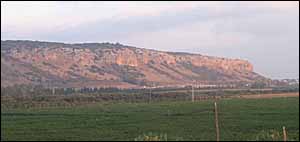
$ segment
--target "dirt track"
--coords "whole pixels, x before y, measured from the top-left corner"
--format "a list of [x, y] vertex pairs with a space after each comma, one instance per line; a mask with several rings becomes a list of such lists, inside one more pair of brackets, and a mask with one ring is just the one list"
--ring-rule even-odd
[[272, 94], [265, 94], [249, 95], [240, 95], [235, 97], [239, 98], [243, 98], [250, 99], [254, 98], [252, 99], [261, 98], [270, 98], [285, 97], [299, 97], [299, 92], [295, 93], [288, 93]]

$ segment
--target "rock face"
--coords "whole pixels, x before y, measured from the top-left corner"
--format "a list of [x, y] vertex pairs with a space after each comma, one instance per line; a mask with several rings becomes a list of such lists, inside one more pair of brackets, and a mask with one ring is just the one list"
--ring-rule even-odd
[[191, 83], [194, 81], [201, 82], [235, 82], [240, 81], [251, 82], [265, 78], [253, 72], [253, 67], [249, 62], [244, 60], [220, 58], [186, 53], [164, 52], [126, 46], [120, 44], [100, 43], [69, 44], [48, 42], [28, 41], [1, 41], [1, 86], [5, 86], [17, 84], [39, 84], [51, 86], [70, 87], [119, 87], [123, 88], [138, 87], [157, 85], [183, 85]]

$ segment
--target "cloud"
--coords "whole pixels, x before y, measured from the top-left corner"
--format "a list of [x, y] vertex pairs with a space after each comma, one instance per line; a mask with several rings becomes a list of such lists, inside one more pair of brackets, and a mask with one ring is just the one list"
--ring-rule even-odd
[[3, 23], [0, 27], [5, 30], [11, 27], [14, 27], [16, 33], [29, 33], [34, 30], [42, 30], [46, 32], [55, 31], [66, 29], [85, 23], [90, 23], [96, 21], [100, 21], [111, 20], [109, 21], [125, 19], [135, 17], [158, 16], [162, 13], [167, 12], [179, 12], [188, 9], [196, 7], [200, 5], [204, 5], [206, 3], [184, 2], [130, 2], [108, 2], [110, 1], [102, 2], [51, 2], [47, 1], [45, 2], [1, 2], [1, 15]]
[[136, 2], [131, 1], [127, 2], [111, 2], [107, 1], [103, 2], [80, 2], [75, 1], [71, 2], [55, 2], [47, 1], [45, 2], [1, 2], [1, 14], [2, 19], [1, 28], [5, 33], [9, 32], [13, 32], [20, 35], [25, 35], [34, 34], [32, 31], [55, 32], [69, 29], [83, 25], [87, 25], [90, 23], [94, 23], [98, 21], [109, 21], [114, 22], [127, 19], [133, 19], [141, 17], [159, 17], [166, 18], [161, 16], [166, 13], [180, 13], [198, 8], [208, 10], [210, 16], [223, 12], [224, 10], [248, 7], [259, 7], [259, 6], [272, 8], [289, 9], [295, 5], [299, 7], [299, 3], [289, 2], [216, 2], [185, 2], [181, 1], [171, 2], [150, 2], [152, 1]]

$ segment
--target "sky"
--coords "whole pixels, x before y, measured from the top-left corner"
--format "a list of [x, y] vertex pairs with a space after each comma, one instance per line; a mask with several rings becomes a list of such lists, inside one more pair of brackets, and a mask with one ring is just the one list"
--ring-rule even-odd
[[212, 2], [200, 1], [159, 1], [155, 2], [147, 1], [91, 1], [87, 2], [79, 1], [68, 1], [60, 2], [56, 1], [32, 2], [29, 1], [1, 2], [1, 40], [33, 40], [63, 42], [67, 43], [98, 42], [106, 42], [119, 43], [136, 47], [166, 51], [197, 53], [205, 55], [247, 60], [254, 65], [254, 71], [260, 74], [273, 79], [292, 78], [299, 78], [299, 1], [292, 2], [278, 1], [247, 2], [229, 1], [224, 2], [216, 1]]

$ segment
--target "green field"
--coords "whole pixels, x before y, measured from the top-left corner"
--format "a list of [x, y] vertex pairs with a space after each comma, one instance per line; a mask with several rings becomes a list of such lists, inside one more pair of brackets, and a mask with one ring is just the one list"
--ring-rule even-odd
[[[213, 101], [201, 101], [193, 103], [187, 102], [160, 102], [148, 104], [148, 103], [104, 103], [64, 108], [59, 107], [45, 108], [15, 109], [1, 109], [1, 140], [76, 140], [133, 140], [140, 135], [147, 134], [151, 132], [158, 135], [163, 134], [167, 135], [168, 140], [215, 140], [214, 109]], [[295, 140], [299, 141], [299, 97], [291, 98], [255, 99], [226, 99], [218, 101], [219, 114], [220, 136], [220, 140], [282, 140], [282, 126], [285, 126], [287, 130], [288, 140]]]

